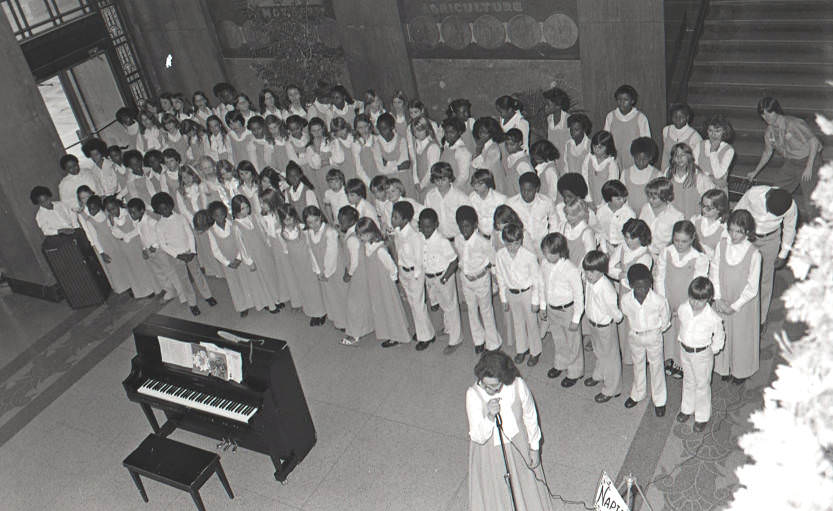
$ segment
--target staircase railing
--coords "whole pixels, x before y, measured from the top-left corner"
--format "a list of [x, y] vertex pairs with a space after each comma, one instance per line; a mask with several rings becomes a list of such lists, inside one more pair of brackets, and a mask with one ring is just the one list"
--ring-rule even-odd
[[[671, 56], [667, 60], [667, 95], [669, 103], [686, 102], [688, 91], [688, 84], [693, 67], [699, 41], [702, 34], [706, 17], [708, 12], [709, 0], [697, 0], [681, 1], [667, 0], [666, 5], [666, 27], [667, 35], [673, 35], [673, 42], [666, 38], [666, 51]], [[675, 19], [680, 7], [683, 9], [680, 19]]]

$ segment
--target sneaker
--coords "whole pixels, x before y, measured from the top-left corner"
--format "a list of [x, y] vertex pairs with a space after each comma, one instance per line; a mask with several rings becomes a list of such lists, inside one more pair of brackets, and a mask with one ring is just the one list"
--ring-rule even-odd
[[675, 363], [672, 363], [670, 376], [675, 379], [682, 379], [684, 375], [681, 367]]
[[213, 297], [211, 297], [207, 299], [206, 300], [207, 304], [212, 307], [217, 305], [217, 302], [215, 298]]

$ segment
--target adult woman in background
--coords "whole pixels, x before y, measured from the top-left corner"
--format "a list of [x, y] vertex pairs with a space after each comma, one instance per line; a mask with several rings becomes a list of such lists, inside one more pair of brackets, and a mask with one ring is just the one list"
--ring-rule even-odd
[[803, 192], [801, 200], [797, 200], [800, 212], [805, 214], [805, 220], [815, 215], [810, 198], [817, 181], [818, 170], [821, 164], [821, 143], [804, 120], [791, 116], [784, 115], [780, 103], [774, 97], [764, 97], [758, 103], [757, 110], [767, 125], [764, 135], [764, 147], [760, 160], [754, 170], [746, 176], [750, 179], [754, 179], [770, 161], [775, 150], [785, 159], [784, 164], [778, 174], [767, 180], [774, 186], [785, 189], [795, 196], [800, 186]]

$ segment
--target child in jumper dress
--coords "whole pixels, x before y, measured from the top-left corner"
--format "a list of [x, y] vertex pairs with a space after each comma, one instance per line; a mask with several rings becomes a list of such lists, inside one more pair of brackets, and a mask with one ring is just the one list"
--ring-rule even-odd
[[230, 161], [236, 165], [243, 161], [254, 161], [256, 158], [253, 138], [250, 132], [247, 130], [245, 125], [246, 121], [241, 113], [235, 110], [231, 110], [226, 116], [226, 125], [229, 127], [228, 138], [230, 149]]
[[643, 207], [639, 214], [639, 219], [643, 220], [650, 228], [652, 241], [650, 251], [656, 260], [663, 249], [672, 243], [672, 229], [676, 222], [685, 218], [681, 212], [675, 208], [672, 202], [674, 198], [674, 191], [671, 182], [665, 178], [656, 178], [648, 183], [645, 188], [648, 202]]
[[377, 130], [379, 135], [376, 139], [376, 145], [374, 149], [374, 155], [381, 174], [388, 178], [397, 177], [403, 182], [411, 195], [415, 195], [416, 192], [412, 174], [411, 165], [406, 137], [401, 135], [395, 131], [394, 126], [395, 122], [392, 115], [387, 113], [381, 115], [377, 122]]
[[599, 131], [591, 138], [591, 152], [586, 158], [582, 166], [581, 173], [588, 185], [591, 199], [595, 210], [605, 203], [601, 191], [602, 185], [609, 180], [619, 180], [619, 168], [616, 162], [617, 151], [612, 135], [606, 131]]
[[254, 308], [259, 311], [266, 307], [271, 314], [279, 312], [277, 305], [280, 301], [277, 286], [277, 271], [264, 234], [256, 217], [252, 214], [251, 205], [248, 199], [242, 195], [237, 195], [232, 200], [232, 212], [234, 219], [233, 232], [244, 267], [244, 283], [252, 296]]
[[[618, 107], [607, 114], [605, 121], [604, 130], [612, 133], [616, 146], [623, 148], [630, 147], [633, 140], [639, 137], [651, 137], [649, 124], [646, 116], [635, 107], [638, 100], [638, 93], [631, 85], [622, 85], [613, 93]], [[630, 167], [633, 162], [628, 152], [623, 151], [618, 154], [618, 165], [620, 169]]]
[[196, 168], [201, 181], [200, 190], [205, 199], [206, 206], [212, 202], [217, 201], [222, 201], [222, 196], [220, 189], [222, 185], [218, 178], [218, 163], [209, 156], [203, 156], [197, 161]]
[[100, 197], [92, 195], [91, 191], [83, 191], [78, 193], [81, 204], [86, 203], [86, 211], [82, 210], [79, 214], [80, 223], [96, 253], [103, 268], [114, 293], [118, 294], [122, 293], [130, 288], [130, 271], [122, 244], [113, 235], [106, 215], [103, 211], [103, 205]]
[[680, 329], [680, 321], [676, 314], [677, 309], [688, 299], [687, 294], [688, 286], [695, 277], [708, 275], [709, 261], [697, 239], [696, 230], [693, 224], [687, 219], [674, 223], [672, 234], [672, 244], [664, 249], [658, 257], [655, 284], [656, 291], [667, 299], [672, 314], [671, 328], [663, 333], [666, 374], [678, 379], [682, 378], [678, 337]]
[[259, 175], [253, 164], [249, 160], [245, 160], [238, 163], [237, 168], [237, 174], [239, 181], [238, 193], [247, 198], [251, 206], [250, 213], [256, 217], [260, 215], [261, 209], [259, 202]]
[[691, 148], [686, 143], [675, 144], [671, 150], [671, 159], [668, 176], [674, 188], [674, 196], [673, 203], [676, 208], [683, 213], [684, 217], [690, 219], [698, 213], [700, 197], [706, 190], [699, 191], [704, 184], [696, 166]]
[[304, 227], [297, 212], [294, 207], [288, 207], [283, 222], [283, 229], [281, 234], [287, 247], [290, 266], [297, 276], [302, 298], [302, 306], [304, 314], [310, 318], [310, 326], [322, 326], [326, 321], [326, 307], [320, 286], [316, 285], [317, 279], [312, 266], [312, 255], [303, 232]]
[[206, 124], [208, 133], [204, 142], [204, 154], [212, 157], [215, 161], [226, 160], [230, 160], [232, 156], [231, 151], [231, 147], [228, 135], [225, 127], [221, 119], [215, 115], [212, 115], [207, 119]]
[[630, 150], [633, 161], [633, 165], [627, 168], [622, 169], [622, 175], [621, 180], [629, 190], [628, 203], [637, 214], [647, 202], [645, 187], [651, 180], [665, 176], [661, 171], [652, 165], [657, 156], [658, 149], [655, 142], [649, 137], [639, 137], [632, 142]]
[[562, 151], [563, 167], [559, 174], [559, 177], [567, 173], [580, 173], [585, 159], [590, 154], [591, 150], [590, 135], [592, 127], [592, 123], [589, 118], [584, 114], [572, 114], [567, 120], [570, 137], [566, 142], [564, 146], [558, 149]]
[[706, 122], [708, 139], [699, 144], [699, 150], [695, 151], [695, 160], [701, 171], [703, 178], [708, 181], [709, 188], [716, 188], [728, 194], [728, 176], [735, 154], [734, 148], [727, 142], [733, 138], [733, 128], [723, 114], [715, 114]]
[[518, 180], [520, 176], [527, 172], [535, 172], [523, 145], [523, 137], [521, 131], [513, 128], [506, 133], [504, 146], [505, 152], [503, 160], [503, 164], [508, 190], [504, 193], [510, 197], [518, 194], [520, 190]]
[[559, 175], [557, 169], [560, 154], [555, 146], [548, 140], [539, 140], [532, 144], [530, 151], [531, 159], [534, 169], [540, 180], [541, 184], [539, 192], [554, 201], [558, 201], [557, 183]]
[[345, 188], [345, 176], [340, 169], [329, 169], [327, 176], [327, 185], [328, 189], [324, 192], [324, 208], [327, 218], [331, 220], [333, 224], [337, 223], [337, 218], [338, 212], [343, 207], [349, 205]]
[[176, 196], [179, 212], [193, 223], [198, 262], [205, 275], [222, 279], [223, 271], [211, 251], [207, 231], [211, 224], [201, 223], [200, 228], [196, 228], [195, 214], [207, 206], [207, 201], [203, 192], [201, 179], [194, 169], [188, 165], [183, 165], [180, 169], [179, 187]]
[[128, 213], [119, 200], [111, 196], [104, 199], [103, 204], [107, 214], [113, 235], [122, 245], [128, 269], [128, 278], [134, 298], [140, 298], [151, 297], [162, 290], [147, 262], [143, 257], [141, 241], [136, 227]]
[[220, 185], [217, 189], [221, 201], [230, 209], [231, 204], [231, 198], [239, 194], [240, 183], [237, 174], [236, 170], [229, 160], [219, 160], [217, 167], [217, 178]]
[[257, 172], [262, 172], [264, 168], [272, 165], [273, 159], [274, 145], [267, 136], [267, 131], [264, 118], [256, 114], [247, 121], [247, 128], [252, 135], [253, 153], [254, 158], [252, 162]]
[[471, 103], [468, 99], [462, 98], [451, 100], [446, 110], [446, 118], [454, 117], [462, 121], [465, 128], [464, 132], [461, 137], [466, 147], [472, 155], [475, 152], [476, 146], [474, 125], [476, 121], [471, 114]]
[[346, 309], [347, 289], [341, 270], [344, 266], [340, 249], [337, 231], [328, 224], [320, 209], [315, 206], [309, 206], [303, 210], [304, 223], [307, 227], [306, 237], [312, 256], [312, 263], [313, 271], [316, 275], [324, 300], [326, 312], [336, 329], [343, 331], [347, 325]]
[[565, 237], [569, 252], [569, 259], [578, 267], [580, 267], [586, 253], [596, 249], [596, 240], [594, 232], [588, 225], [588, 207], [585, 201], [578, 199], [574, 199], [569, 202], [565, 203], [564, 210], [566, 218], [566, 222], [561, 226], [561, 233]]
[[311, 182], [316, 193], [319, 202], [323, 200], [323, 192], [327, 189], [326, 182], [326, 174], [330, 167], [331, 159], [333, 155], [333, 146], [326, 126], [323, 120], [318, 118], [313, 118], [310, 122], [308, 128], [310, 136], [310, 141], [306, 148], [306, 160], [307, 168], [305, 174]]
[[298, 279], [289, 262], [288, 248], [285, 241], [281, 235], [284, 220], [288, 207], [283, 201], [279, 191], [273, 190], [265, 190], [261, 195], [262, 214], [260, 220], [263, 230], [267, 237], [267, 241], [271, 248], [273, 257], [278, 274], [279, 303], [277, 308], [283, 308], [286, 303], [290, 303], [291, 307], [296, 310], [300, 310], [303, 303]]
[[469, 181], [471, 170], [472, 155], [461, 137], [466, 131], [464, 122], [457, 118], [444, 119], [442, 125], [444, 133], [443, 144], [443, 148], [439, 159], [451, 165], [454, 173], [455, 179], [454, 185], [464, 193], [467, 194], [471, 192]]
[[361, 337], [372, 332], [374, 328], [372, 308], [370, 301], [370, 289], [367, 274], [367, 258], [355, 231], [356, 224], [359, 218], [358, 211], [351, 206], [345, 206], [338, 213], [339, 227], [343, 235], [343, 248], [345, 255], [345, 267], [342, 279], [347, 284], [346, 321], [346, 336], [341, 339], [341, 344], [347, 346], [355, 346]]
[[[650, 271], [653, 266], [653, 259], [649, 249], [651, 242], [651, 230], [644, 221], [637, 219], [629, 219], [624, 225], [622, 231], [625, 242], [616, 247], [611, 256], [608, 274], [610, 278], [618, 281], [618, 293], [620, 304], [623, 297], [633, 291], [627, 278], [628, 271], [634, 264], [644, 264]], [[629, 321], [627, 317], [618, 325], [620, 350], [623, 364], [632, 365], [632, 360], [630, 347], [628, 340], [630, 328]]]
[[304, 208], [311, 205], [318, 206], [318, 199], [315, 193], [313, 184], [306, 177], [300, 165], [294, 162], [290, 162], [287, 166], [286, 174], [289, 187], [286, 191], [286, 203], [291, 206], [297, 211], [303, 211]]
[[344, 181], [357, 177], [355, 157], [353, 150], [355, 140], [351, 132], [351, 127], [345, 119], [341, 117], [334, 117], [331, 123], [332, 138], [331, 143], [333, 149], [331, 157], [331, 165], [342, 172], [345, 178]]
[[[494, 183], [493, 189], [504, 196], [511, 187], [503, 165], [500, 145], [504, 139], [504, 135], [497, 120], [490, 117], [481, 117], [475, 121], [473, 129], [476, 143], [472, 161], [472, 179], [479, 170], [487, 170], [491, 173]], [[492, 222], [491, 214], [486, 218], [480, 217], [482, 221]]]
[[409, 130], [413, 139], [412, 148], [412, 176], [417, 194], [413, 197], [423, 202], [430, 185], [430, 170], [434, 163], [439, 161], [441, 154], [441, 149], [430, 121], [425, 117], [419, 117], [412, 120]]
[[356, 164], [356, 171], [357, 177], [365, 183], [365, 185], [369, 185], [371, 179], [380, 173], [374, 153], [374, 149], [377, 143], [376, 140], [377, 136], [374, 132], [374, 124], [370, 117], [366, 114], [358, 114], [354, 122], [356, 135], [356, 142], [353, 148], [354, 159]]
[[213, 201], [208, 206], [208, 210], [211, 221], [211, 225], [208, 231], [209, 242], [213, 255], [222, 266], [226, 283], [229, 289], [234, 309], [243, 317], [247, 316], [250, 309], [254, 307], [254, 300], [250, 289], [247, 285], [249, 280], [245, 273], [250, 270], [242, 265], [242, 258], [238, 244], [233, 232], [232, 222], [228, 220], [228, 209], [222, 201]]
[[404, 343], [410, 342], [411, 336], [407, 329], [408, 322], [396, 283], [398, 276], [398, 268], [384, 246], [382, 234], [374, 220], [363, 216], [356, 225], [356, 234], [363, 245], [361, 250], [364, 254], [365, 258], [368, 285], [370, 291], [369, 295], [375, 333], [383, 348], [391, 347]]
[[762, 258], [760, 252], [751, 242], [756, 232], [755, 220], [748, 210], [740, 209], [732, 212], [727, 221], [728, 238], [720, 241], [715, 252], [715, 261], [712, 266], [711, 279], [715, 286], [715, 310], [723, 317], [726, 334], [726, 343], [723, 351], [716, 356], [714, 370], [726, 381], [732, 379], [734, 383], [740, 384], [759, 370], [760, 344], [760, 330], [754, 326], [760, 324], [760, 297], [759, 288]]
[[723, 190], [713, 189], [704, 193], [700, 201], [700, 214], [690, 219], [695, 226], [697, 232], [697, 236], [705, 252], [710, 259], [713, 259], [715, 250], [720, 240], [727, 236], [725, 223], [729, 213], [729, 201], [726, 194]]
[[[559, 152], [563, 151], [571, 136], [568, 121], [568, 112], [571, 102], [568, 94], [557, 86], [548, 90], [544, 91], [543, 95], [550, 113], [547, 117], [547, 139]], [[563, 157], [558, 160], [556, 165], [560, 176], [565, 172], [565, 162]]]

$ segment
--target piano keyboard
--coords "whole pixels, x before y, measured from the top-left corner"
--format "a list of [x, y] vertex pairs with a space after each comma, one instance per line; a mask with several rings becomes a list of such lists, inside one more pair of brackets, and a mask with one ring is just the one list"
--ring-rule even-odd
[[151, 379], [147, 379], [138, 389], [138, 393], [146, 395], [184, 406], [244, 423], [248, 423], [249, 419], [257, 412], [258, 408], [241, 403], [171, 384]]

